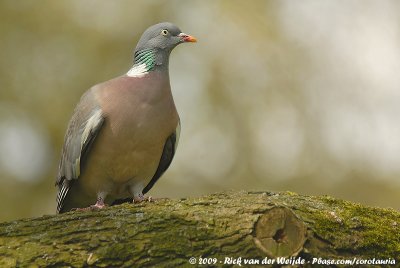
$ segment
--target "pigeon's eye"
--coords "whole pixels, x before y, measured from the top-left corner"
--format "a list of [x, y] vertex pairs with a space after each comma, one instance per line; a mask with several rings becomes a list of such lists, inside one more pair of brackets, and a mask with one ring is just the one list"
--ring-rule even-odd
[[168, 35], [169, 32], [167, 31], [169, 30], [163, 29], [161, 32], [162, 35], [164, 36]]

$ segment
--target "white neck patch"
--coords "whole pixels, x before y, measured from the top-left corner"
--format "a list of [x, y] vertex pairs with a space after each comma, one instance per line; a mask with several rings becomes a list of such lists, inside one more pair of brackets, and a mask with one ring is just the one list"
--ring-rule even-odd
[[127, 76], [132, 77], [142, 77], [148, 74], [147, 67], [145, 63], [141, 63], [143, 64], [134, 64], [132, 68], [127, 72]]

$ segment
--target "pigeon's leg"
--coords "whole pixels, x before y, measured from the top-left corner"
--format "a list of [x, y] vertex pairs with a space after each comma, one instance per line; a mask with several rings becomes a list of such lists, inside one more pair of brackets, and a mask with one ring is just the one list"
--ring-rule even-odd
[[151, 202], [152, 200], [152, 198], [150, 197], [145, 197], [142, 192], [144, 188], [142, 184], [132, 184], [130, 188], [130, 192], [133, 197], [133, 203], [139, 203], [145, 201]]
[[108, 193], [106, 192], [98, 192], [97, 195], [97, 201], [95, 205], [90, 206], [91, 209], [93, 210], [97, 210], [105, 208], [107, 206], [104, 202], [105, 199]]
[[134, 195], [133, 199], [133, 203], [139, 203], [143, 201], [144, 199], [144, 195], [141, 193]]
[[105, 208], [107, 206], [104, 202], [104, 198], [102, 197], [100, 197], [98, 196], [96, 204], [90, 206], [90, 209], [93, 210], [97, 210]]
[[73, 211], [90, 211], [99, 210], [104, 208], [108, 206], [104, 203], [105, 198], [107, 194], [108, 193], [100, 192], [97, 196], [97, 201], [95, 204], [88, 207], [82, 208], [74, 208], [70, 210]]
[[148, 202], [152, 202], [153, 200], [154, 199], [150, 196], [144, 196], [142, 192], [139, 193], [135, 195], [134, 193], [133, 202], [133, 203]]

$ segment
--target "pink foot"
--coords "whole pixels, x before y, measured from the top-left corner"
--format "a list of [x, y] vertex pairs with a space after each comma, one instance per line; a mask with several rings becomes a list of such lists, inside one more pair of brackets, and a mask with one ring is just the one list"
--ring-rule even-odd
[[90, 208], [92, 210], [99, 210], [104, 208], [108, 206], [103, 202], [99, 203], [101, 202], [96, 202], [96, 203], [95, 205], [91, 205]]
[[74, 208], [70, 210], [73, 211], [96, 211], [104, 208], [108, 206], [105, 203], [104, 205], [104, 201], [100, 200], [98, 200], [95, 205], [92, 205], [88, 207], [82, 208]]
[[150, 196], [146, 197], [142, 194], [137, 195], [139, 196], [133, 198], [133, 203], [148, 202], [153, 202], [153, 198]]

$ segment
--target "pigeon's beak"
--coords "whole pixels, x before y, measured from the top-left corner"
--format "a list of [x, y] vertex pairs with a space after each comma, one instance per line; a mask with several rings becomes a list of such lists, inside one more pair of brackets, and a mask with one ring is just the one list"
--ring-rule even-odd
[[183, 42], [197, 42], [197, 39], [195, 37], [188, 35], [184, 33], [181, 33], [177, 36], [180, 37]]

